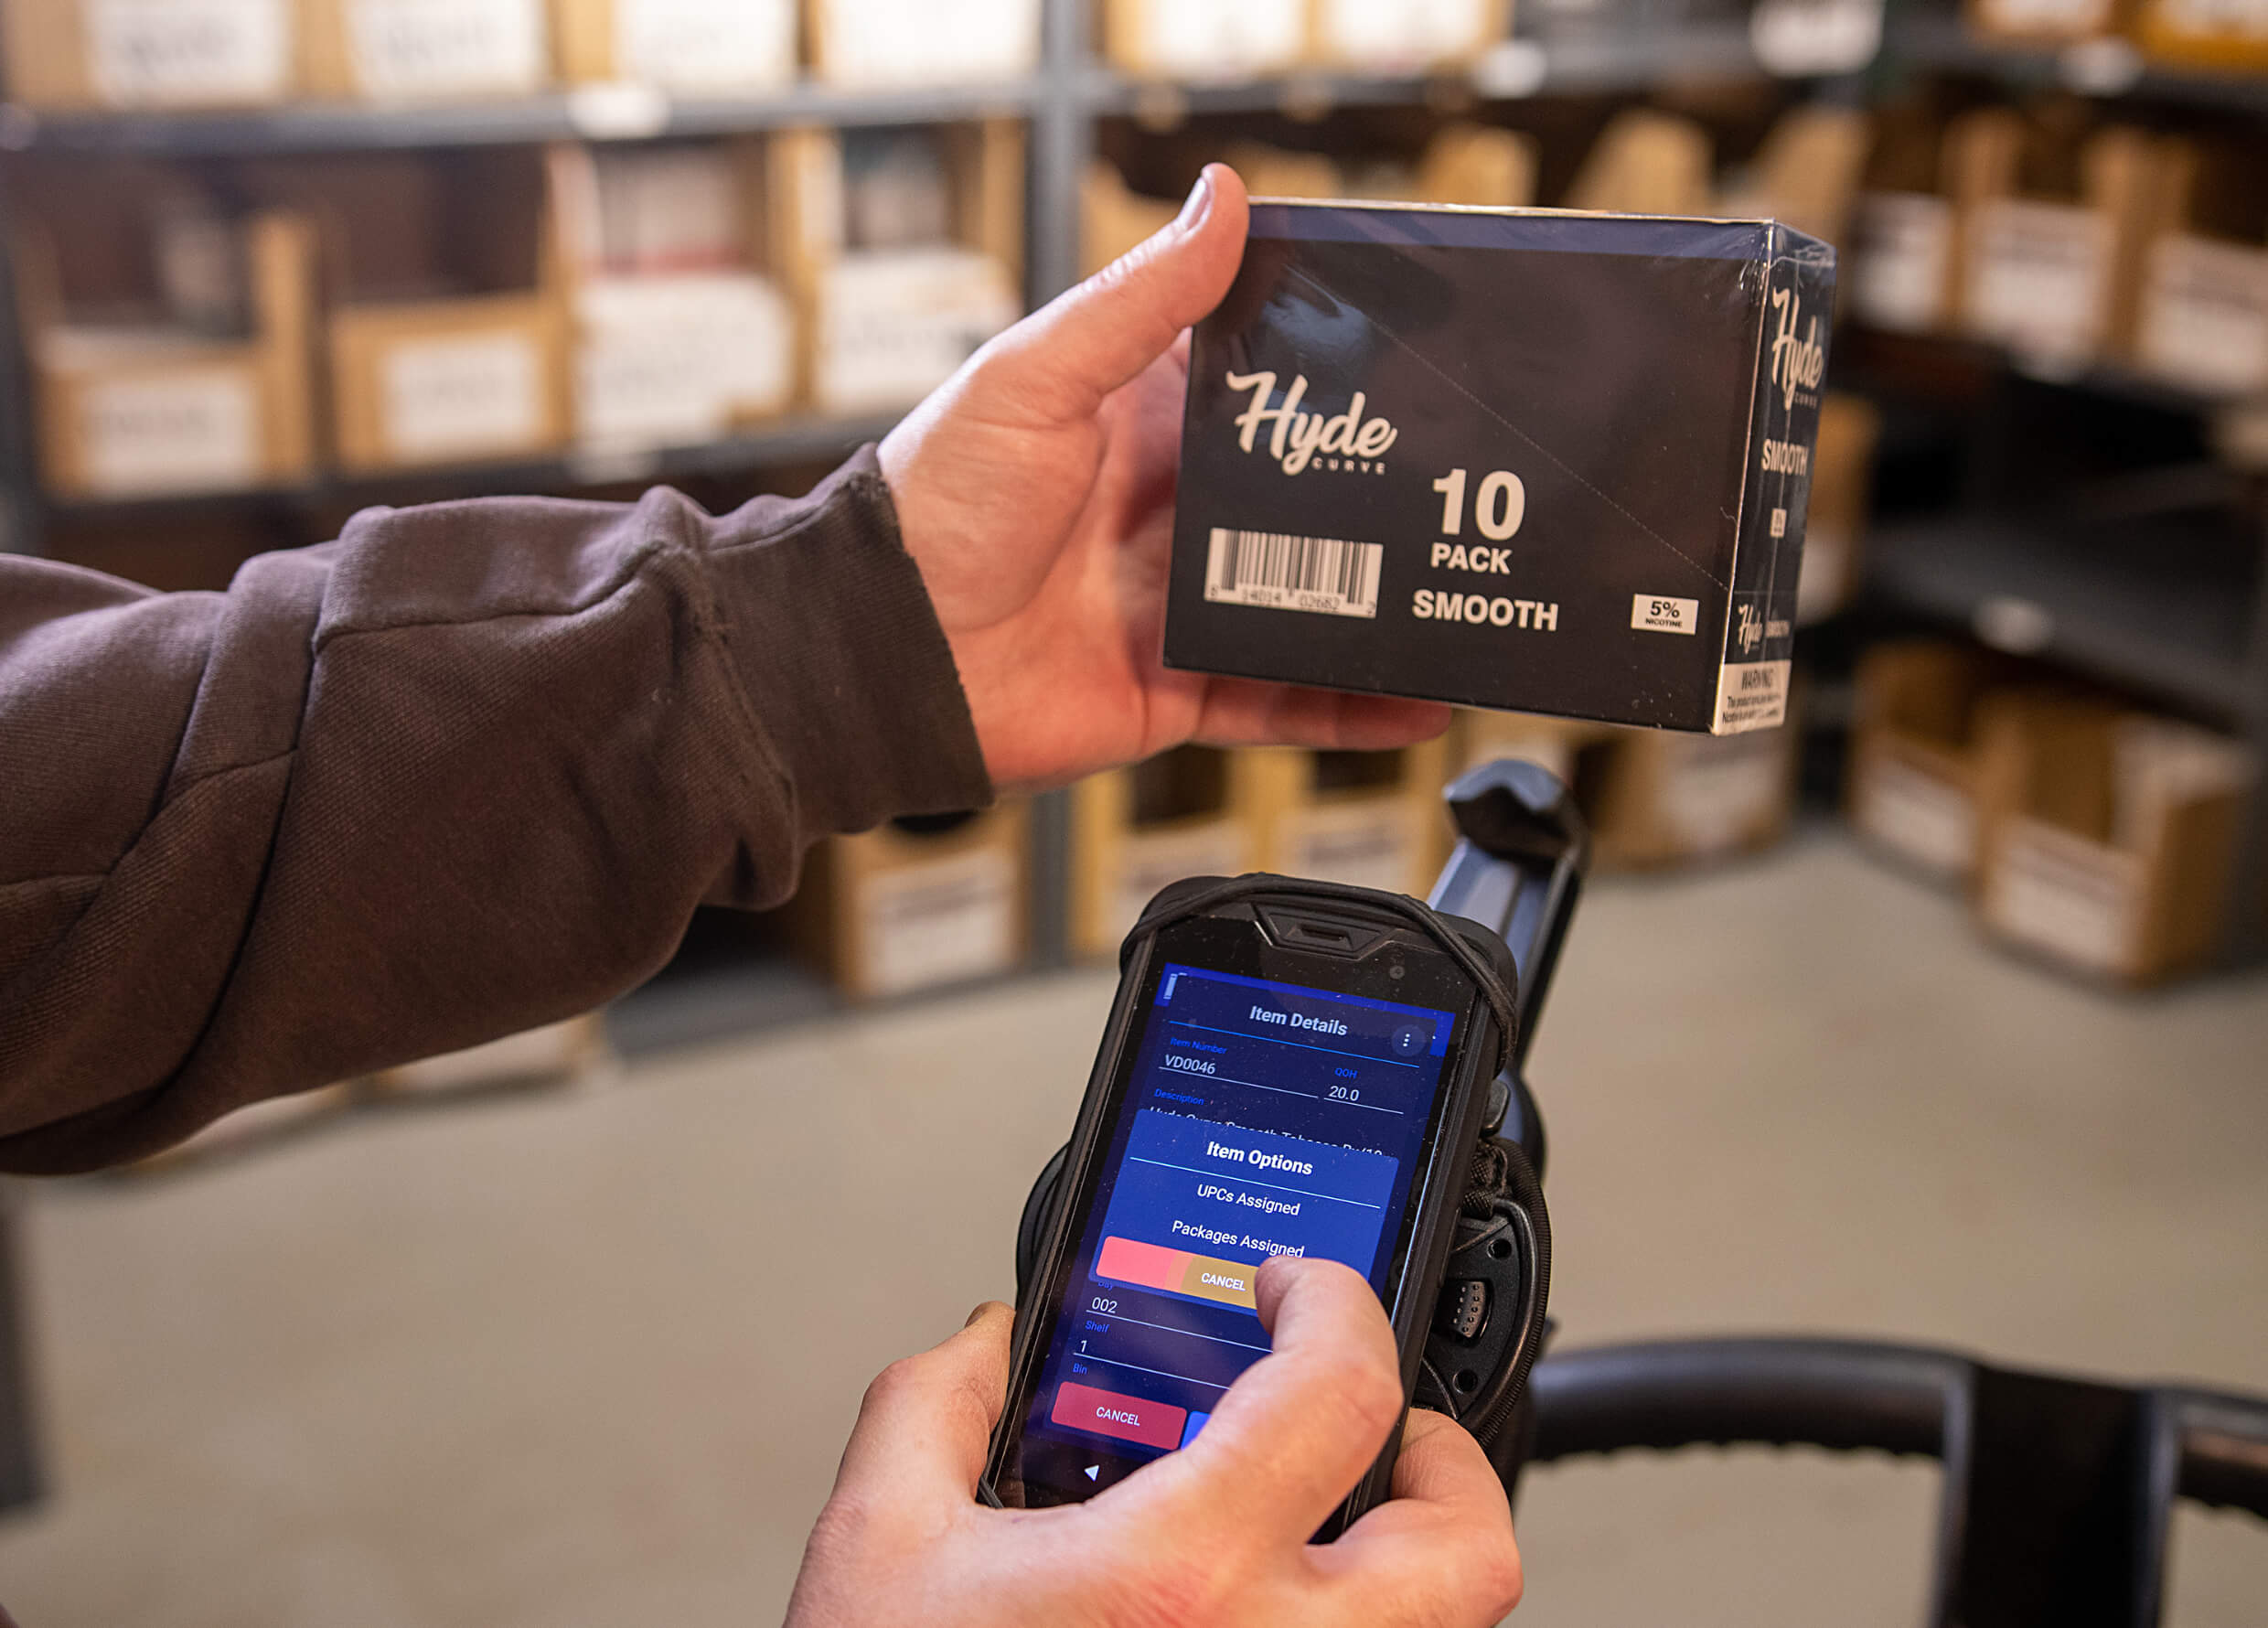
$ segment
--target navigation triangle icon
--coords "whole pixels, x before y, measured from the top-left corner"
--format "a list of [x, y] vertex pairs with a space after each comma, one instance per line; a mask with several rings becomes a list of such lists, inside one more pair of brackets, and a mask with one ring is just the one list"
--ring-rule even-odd
[[1084, 1471], [1085, 1475], [1092, 1482], [1098, 1479], [1099, 1465], [1088, 1465]]

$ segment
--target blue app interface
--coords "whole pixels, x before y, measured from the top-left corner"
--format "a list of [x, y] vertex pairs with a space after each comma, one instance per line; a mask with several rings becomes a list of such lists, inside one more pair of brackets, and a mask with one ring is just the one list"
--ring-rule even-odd
[[1385, 1294], [1458, 1017], [1453, 1012], [1171, 963], [1160, 974], [1116, 1122], [1108, 1128], [1101, 1175], [1024, 1426], [1025, 1479], [1077, 1492], [1193, 1440], [1235, 1377], [1269, 1349], [1257, 1310], [1257, 1269], [1269, 1255], [1326, 1256], [1361, 1270]]

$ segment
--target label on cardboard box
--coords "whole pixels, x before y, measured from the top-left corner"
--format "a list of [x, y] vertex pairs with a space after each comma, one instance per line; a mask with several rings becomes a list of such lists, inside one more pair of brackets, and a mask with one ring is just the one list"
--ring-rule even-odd
[[1954, 229], [1954, 213], [1949, 199], [1931, 194], [1878, 191], [1862, 195], [1855, 211], [1850, 302], [1853, 314], [1870, 326], [1895, 332], [1925, 332], [1942, 322]]
[[91, 380], [77, 392], [78, 422], [86, 482], [96, 494], [117, 497], [238, 488], [256, 484], [262, 472], [261, 418], [256, 380], [249, 369], [234, 368]]
[[1879, 753], [1870, 755], [1856, 788], [1853, 818], [1862, 833], [1926, 870], [1954, 879], [1969, 875], [1976, 862], [1977, 821], [1973, 801], [1966, 792], [1896, 757]]
[[541, 0], [345, 0], [349, 6], [350, 45], [357, 80], [364, 93], [377, 98], [531, 93], [545, 81], [547, 41]]
[[1138, 6], [1139, 60], [1129, 65], [1138, 71], [1199, 80], [1233, 79], [1287, 68], [1300, 60], [1306, 45], [1308, 13], [1306, 0], [1244, 0], [1243, 4], [1223, 5], [1220, 0], [1113, 0], [1116, 5]]
[[1040, 32], [1038, 0], [823, 0], [816, 14], [822, 42], [818, 53], [825, 77], [836, 84], [907, 85], [1009, 80], [1029, 73], [1037, 63]]
[[2268, 45], [2268, 0], [2156, 0], [2152, 19], [2153, 32], [2182, 37], [2198, 44], [2244, 47]]
[[2113, 975], [2126, 971], [2134, 955], [2141, 882], [2135, 856], [2097, 848], [2028, 820], [2013, 820], [1988, 876], [1983, 904], [1984, 917], [2002, 933], [2087, 971]]
[[543, 360], [536, 337], [517, 331], [497, 331], [402, 340], [388, 347], [379, 364], [382, 436], [390, 454], [406, 461], [465, 457], [531, 449], [540, 444], [545, 428]]
[[943, 382], [986, 340], [1016, 319], [1019, 305], [1004, 268], [990, 256], [962, 248], [849, 253], [827, 267], [822, 282], [814, 391], [822, 411], [846, 412], [909, 405]]
[[292, 35], [286, 0], [82, 0], [87, 58], [94, 91], [104, 103], [123, 107], [271, 102], [284, 99], [291, 90]]
[[1003, 972], [1013, 967], [1020, 940], [1018, 870], [1015, 856], [994, 846], [950, 858], [880, 872], [864, 880], [858, 902], [860, 938], [865, 956], [864, 984], [872, 994], [890, 995]]
[[2113, 0], [1977, 0], [1977, 17], [1987, 30], [2017, 37], [2079, 39], [2102, 33], [2110, 27], [2114, 13]]
[[1195, 331], [1186, 405], [1165, 648], [1168, 665], [1185, 669], [1717, 734], [1773, 726], [1784, 717], [1794, 609], [1833, 290], [1833, 251], [1777, 223], [1270, 201], [1254, 207], [1252, 238], [1232, 293]]
[[1965, 314], [1970, 330], [2027, 357], [2058, 364], [2091, 357], [2100, 339], [2107, 306], [2112, 244], [2110, 223], [2100, 212], [2077, 206], [2015, 198], [1995, 198], [1976, 206], [1968, 262]]
[[1395, 893], [1408, 893], [1419, 872], [1419, 841], [1407, 806], [1397, 803], [1384, 807], [1310, 809], [1302, 815], [1290, 831], [1289, 865], [1291, 874]]
[[2184, 235], [2161, 237], [2152, 251], [2138, 332], [2138, 354], [2143, 366], [2176, 382], [2210, 393], [2241, 393], [2268, 388], [2268, 250]]
[[1364, 64], [1367, 72], [1383, 73], [1414, 70], [1477, 52], [1491, 44], [1487, 32], [1493, 18], [1488, 0], [1402, 0], [1396, 5], [1380, 5], [1375, 0], [1319, 0], [1316, 27], [1326, 53], [1343, 61]]
[[1108, 891], [1107, 915], [1101, 929], [1113, 947], [1129, 933], [1150, 899], [1170, 884], [1193, 876], [1239, 876], [1254, 868], [1246, 831], [1236, 823], [1225, 820], [1186, 831], [1129, 834], [1118, 873]]
[[1685, 740], [1665, 766], [1661, 784], [1659, 812], [1664, 828], [1683, 853], [1698, 856], [1723, 852], [1756, 839], [1775, 827], [1789, 793], [1790, 766], [1786, 738], [1775, 735]]
[[718, 91], [786, 84], [796, 76], [796, 6], [792, 0], [614, 0], [616, 62], [622, 77], [679, 91]]
[[765, 278], [745, 272], [595, 281], [577, 292], [576, 407], [578, 436], [587, 444], [612, 448], [683, 444], [715, 439], [738, 416], [784, 409], [793, 385], [793, 319], [785, 297]]

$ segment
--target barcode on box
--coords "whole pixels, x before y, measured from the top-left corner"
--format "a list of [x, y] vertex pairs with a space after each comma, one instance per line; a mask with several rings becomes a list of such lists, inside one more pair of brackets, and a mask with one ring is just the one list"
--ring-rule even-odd
[[1375, 618], [1383, 549], [1375, 543], [1212, 528], [1204, 596], [1208, 601], [1358, 617]]

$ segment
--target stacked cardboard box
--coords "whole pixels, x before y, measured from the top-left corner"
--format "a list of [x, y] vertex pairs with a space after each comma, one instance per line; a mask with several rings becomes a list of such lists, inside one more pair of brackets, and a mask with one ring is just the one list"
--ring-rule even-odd
[[0, 41], [4, 41], [9, 98], [27, 105], [43, 108], [172, 109], [255, 105], [287, 101], [303, 89], [295, 0], [10, 0], [0, 11]]
[[1440, 798], [1447, 777], [1447, 747], [1439, 740], [1391, 752], [1346, 752], [1264, 749], [1250, 754], [1250, 807], [1261, 869], [1288, 874], [1333, 881], [1424, 896], [1447, 853], [1449, 830]]
[[546, 0], [299, 0], [306, 88], [316, 96], [390, 102], [480, 99], [532, 95], [552, 82], [551, 27]]
[[807, 12], [808, 51], [813, 77], [832, 85], [864, 89], [936, 84], [1005, 81], [1031, 74], [1038, 64], [1041, 38], [1040, 0], [811, 0]]
[[1023, 964], [1028, 950], [1029, 812], [1022, 804], [1005, 804], [982, 813], [895, 821], [869, 833], [835, 839], [813, 852], [788, 916], [801, 949], [827, 970], [847, 997], [861, 1001], [893, 997], [1012, 970]]
[[137, 498], [282, 484], [305, 479], [315, 468], [312, 393], [313, 232], [304, 218], [279, 209], [236, 214], [207, 193], [155, 168], [106, 165], [94, 176], [27, 176], [18, 241], [19, 302], [38, 403], [43, 479], [59, 498]]
[[778, 145], [762, 139], [626, 149], [561, 146], [550, 157], [553, 206], [572, 328], [576, 438], [586, 448], [628, 450], [706, 442], [787, 409], [797, 391], [797, 323], [773, 251], [792, 230], [784, 188], [771, 175]]
[[718, 95], [783, 87], [793, 80], [798, 70], [797, 0], [555, 0], [559, 74], [569, 85], [637, 83], [680, 94]]
[[1260, 832], [1255, 817], [1258, 792], [1257, 760], [1248, 754], [1190, 744], [1128, 768], [1091, 777], [1073, 787], [1071, 940], [1075, 954], [1097, 960], [1113, 956], [1148, 901], [1171, 882], [1196, 875], [1236, 876], [1260, 868]]
[[1232, 80], [1284, 73], [1306, 64], [1365, 73], [1411, 73], [1468, 65], [1506, 35], [1511, 0], [1404, 0], [1386, 5], [1369, 0], [1250, 0], [1231, 6], [1214, 0], [1106, 0], [1103, 43], [1112, 63], [1126, 72], [1150, 78], [1194, 80]]
[[1021, 314], [1024, 132], [1020, 121], [998, 121], [883, 132], [797, 131], [784, 134], [781, 160], [772, 172], [790, 196], [795, 225], [783, 257], [799, 305], [808, 314], [809, 402], [822, 412], [852, 413], [908, 406], [946, 380], [977, 348]]
[[263, 166], [261, 185], [316, 220], [322, 242], [335, 458], [340, 468], [357, 472], [542, 455], [565, 444], [570, 416], [563, 303], [551, 230], [541, 155], [517, 149], [468, 150], [421, 158], [376, 155]]
[[2181, 387], [2217, 396], [2268, 391], [2268, 163], [2259, 144], [2181, 142], [2163, 144], [2166, 181], [2156, 190], [2132, 349], [2136, 367]]
[[2027, 707], [2016, 719], [2026, 746], [2005, 817], [1994, 827], [1984, 860], [1979, 903], [1981, 919], [1995, 936], [2074, 970], [2134, 986], [2158, 982], [2208, 964], [2218, 949], [2224, 926], [2238, 823], [2256, 767], [2237, 744], [2189, 725], [2091, 702]]

